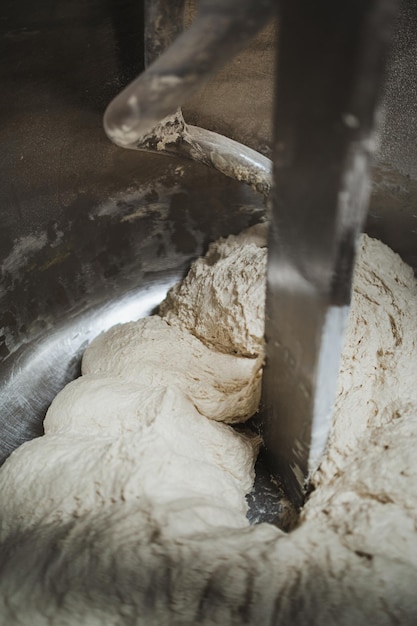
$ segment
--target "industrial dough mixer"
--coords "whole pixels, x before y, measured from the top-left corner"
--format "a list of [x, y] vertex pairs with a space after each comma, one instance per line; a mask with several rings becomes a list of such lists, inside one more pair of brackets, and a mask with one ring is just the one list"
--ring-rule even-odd
[[[171, 147], [171, 158], [155, 154], [120, 150], [108, 143], [101, 130], [101, 117], [107, 103], [138, 73], [144, 29], [142, 6], [129, 2], [116, 4], [51, 2], [35, 8], [29, 2], [6, 7], [2, 45], [3, 102], [1, 207], [3, 224], [2, 233], [1, 447], [3, 461], [21, 442], [41, 434], [44, 412], [57, 391], [78, 374], [80, 354], [89, 340], [117, 321], [124, 321], [149, 313], [190, 263], [216, 237], [237, 231], [262, 219], [265, 209], [262, 197], [240, 182], [224, 177], [232, 163], [233, 176], [251, 182], [253, 150], [257, 152], [257, 167], [265, 170], [265, 179], [257, 182], [259, 192], [268, 191], [267, 158], [271, 156], [271, 117], [273, 61], [276, 33], [271, 21], [242, 52], [184, 106], [184, 117], [194, 125], [227, 136], [249, 148], [243, 156], [247, 167], [233, 161], [233, 142], [223, 139], [230, 158], [211, 150], [217, 171], [183, 158], [178, 146]], [[416, 12], [413, 4], [404, 2], [398, 22], [384, 103], [385, 115], [377, 161], [373, 174], [373, 191], [366, 231], [386, 242], [415, 267], [417, 263], [415, 196], [417, 169], [413, 96], [415, 85]], [[173, 26], [168, 37], [177, 35], [183, 22], [190, 23], [196, 7], [188, 1], [182, 18], [182, 3], [163, 3]], [[148, 29], [147, 49], [154, 58], [162, 45]], [[182, 121], [177, 117], [169, 129], [175, 133]], [[209, 133], [200, 134], [199, 140], [210, 141]]]

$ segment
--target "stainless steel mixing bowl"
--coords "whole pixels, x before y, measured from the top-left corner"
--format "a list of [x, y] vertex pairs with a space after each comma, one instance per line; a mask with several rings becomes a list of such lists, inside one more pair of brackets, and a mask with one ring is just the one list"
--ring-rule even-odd
[[[124, 150], [111, 145], [102, 131], [102, 114], [108, 102], [143, 66], [143, 6], [136, 0], [47, 0], [41, 3], [8, 0], [2, 4], [0, 71], [2, 75], [0, 141], [1, 149], [0, 210], [1, 221], [0, 338], [0, 462], [21, 443], [42, 433], [42, 419], [53, 396], [70, 380], [78, 375], [81, 351], [96, 334], [114, 324], [149, 314], [163, 297], [168, 287], [181, 277], [189, 265], [216, 237], [237, 231], [264, 218], [264, 199], [247, 187], [197, 163], [159, 155]], [[417, 268], [417, 35], [415, 2], [403, 3], [385, 95], [385, 124], [382, 129], [367, 231], [387, 243]], [[235, 138], [268, 155], [270, 139], [269, 111], [272, 98], [272, 53], [275, 30], [271, 24], [184, 109], [188, 121]], [[187, 20], [193, 9], [191, 2], [187, 2]]]

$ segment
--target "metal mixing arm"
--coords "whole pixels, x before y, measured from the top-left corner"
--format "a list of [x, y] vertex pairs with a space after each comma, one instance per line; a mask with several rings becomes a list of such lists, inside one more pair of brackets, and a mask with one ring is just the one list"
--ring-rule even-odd
[[136, 143], [141, 141], [166, 117], [173, 114], [191, 95], [195, 93], [210, 76], [222, 66], [247, 43], [250, 38], [256, 34], [273, 12], [275, 3], [271, 0], [200, 0], [198, 16], [189, 29], [182, 34], [148, 69], [117, 96], [110, 104], [104, 116], [105, 129], [109, 137], [120, 146], [135, 147]]
[[155, 3], [148, 3], [148, 14], [154, 26], [148, 44], [148, 61], [153, 61], [146, 71], [123, 90], [109, 105], [104, 116], [104, 127], [108, 136], [115, 144], [126, 148], [157, 151], [191, 158], [216, 168], [228, 176], [248, 183], [267, 196], [270, 189], [271, 179], [271, 161], [257, 152], [237, 142], [210, 131], [186, 125], [179, 108], [186, 101], [254, 36], [274, 13], [276, 3], [271, 0], [200, 0], [198, 15], [190, 28], [177, 37], [169, 47], [154, 61], [153, 60], [178, 33], [179, 16], [181, 11], [182, 0], [167, 4], [165, 0], [159, 0]]

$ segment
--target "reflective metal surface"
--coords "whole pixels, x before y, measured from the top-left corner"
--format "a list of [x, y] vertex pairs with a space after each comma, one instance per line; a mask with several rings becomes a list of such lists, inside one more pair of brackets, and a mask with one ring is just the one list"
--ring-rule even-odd
[[71, 205], [70, 214], [28, 235], [16, 238], [2, 265], [2, 318], [3, 359], [0, 365], [1, 394], [0, 450], [3, 460], [16, 445], [41, 432], [41, 420], [55, 393], [78, 373], [80, 355], [87, 342], [104, 329], [120, 321], [126, 321], [146, 315], [161, 301], [170, 285], [181, 277], [193, 258], [205, 249], [209, 241], [258, 221], [264, 210], [259, 197], [249, 189], [231, 181], [225, 185], [221, 174], [191, 163], [179, 164], [158, 156], [149, 180], [144, 179], [145, 167], [141, 171], [142, 180], [98, 203]]

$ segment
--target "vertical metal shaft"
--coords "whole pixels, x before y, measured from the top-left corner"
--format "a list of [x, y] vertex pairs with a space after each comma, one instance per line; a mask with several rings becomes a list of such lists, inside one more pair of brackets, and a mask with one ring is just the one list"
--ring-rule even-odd
[[302, 505], [304, 481], [319, 463], [329, 432], [345, 322], [348, 310], [356, 244], [366, 215], [368, 200], [368, 170], [373, 149], [372, 134], [377, 101], [382, 81], [396, 3], [391, 0], [282, 0], [281, 9], [276, 92], [274, 155], [274, 183], [269, 248], [266, 331], [267, 348], [263, 390], [264, 404], [264, 435], [270, 467], [281, 477], [292, 500], [298, 506]]

